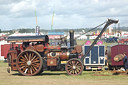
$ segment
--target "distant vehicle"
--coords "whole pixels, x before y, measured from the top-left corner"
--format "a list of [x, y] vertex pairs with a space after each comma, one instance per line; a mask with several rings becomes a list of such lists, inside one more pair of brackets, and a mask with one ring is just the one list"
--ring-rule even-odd
[[128, 43], [128, 37], [121, 37], [120, 39], [119, 37], [118, 43], [123, 43], [121, 44]]
[[113, 43], [118, 42], [118, 38], [117, 37], [114, 37], [110, 38], [106, 38], [103, 40], [107, 43]]

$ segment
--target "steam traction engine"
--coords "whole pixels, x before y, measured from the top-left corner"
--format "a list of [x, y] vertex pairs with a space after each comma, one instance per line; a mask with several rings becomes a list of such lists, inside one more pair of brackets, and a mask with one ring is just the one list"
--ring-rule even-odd
[[[8, 59], [8, 63], [11, 68], [12, 71], [18, 71], [23, 75], [30, 76], [39, 74], [43, 72], [43, 70], [59, 70], [64, 69], [64, 65], [66, 70], [67, 74], [72, 75], [78, 75], [82, 73], [83, 69], [83, 61], [93, 47], [97, 41], [101, 36], [102, 34], [107, 28], [110, 24], [116, 23], [119, 21], [115, 20], [108, 19], [105, 26], [104, 27], [101, 32], [88, 49], [85, 54], [84, 56], [82, 53], [82, 46], [74, 45], [74, 31], [70, 31], [70, 47], [68, 47], [66, 43], [65, 45], [63, 44], [68, 42], [62, 42], [62, 43], [55, 46], [49, 45], [49, 39], [47, 35], [33, 36], [12, 36], [8, 37], [7, 41], [10, 43], [10, 50], [9, 50], [7, 55]], [[18, 47], [14, 47], [15, 42], [16, 43], [20, 43]], [[68, 61], [64, 64], [62, 62], [64, 61]], [[81, 56], [81, 58], [78, 57]]]
[[[78, 60], [78, 56], [80, 56], [82, 51], [82, 50], [81, 46], [74, 46], [74, 31], [70, 31], [70, 48], [69, 48], [65, 45], [66, 46], [61, 46], [61, 44], [56, 46], [49, 45], [49, 39], [47, 35], [33, 36], [14, 36], [8, 37], [7, 41], [11, 43], [11, 47], [9, 51], [8, 52], [8, 57], [9, 63], [11, 67], [11, 70], [16, 71], [18, 70], [22, 75], [35, 75], [40, 73], [44, 70], [60, 70], [64, 69], [64, 64], [61, 63], [64, 61], [66, 61], [72, 59], [66, 65], [66, 70], [68, 74], [80, 74], [82, 72], [83, 68], [82, 64], [80, 60]], [[16, 43], [22, 43], [21, 46], [17, 47], [12, 46]], [[70, 65], [72, 66], [73, 65], [73, 69], [76, 69], [76, 71], [74, 70], [68, 70], [71, 69], [70, 66]], [[75, 63], [76, 66], [74, 66]]]

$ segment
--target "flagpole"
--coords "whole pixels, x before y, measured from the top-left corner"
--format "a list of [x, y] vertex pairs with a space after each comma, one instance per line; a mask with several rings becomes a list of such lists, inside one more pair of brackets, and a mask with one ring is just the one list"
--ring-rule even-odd
[[35, 13], [36, 21], [36, 26], [38, 26], [37, 22], [37, 18], [36, 11], [35, 9]]
[[53, 10], [52, 22], [51, 26], [51, 30], [53, 30], [53, 20], [54, 16], [54, 12]]

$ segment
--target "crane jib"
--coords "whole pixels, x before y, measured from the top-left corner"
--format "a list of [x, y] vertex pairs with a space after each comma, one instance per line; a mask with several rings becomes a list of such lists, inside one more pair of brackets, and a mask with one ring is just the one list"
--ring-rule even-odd
[[119, 20], [116, 20], [108, 19], [105, 25], [98, 36], [97, 37], [88, 49], [86, 53], [85, 54], [81, 59], [82, 63], [84, 60], [84, 59], [90, 51], [94, 46], [98, 40], [102, 35], [105, 30], [106, 30], [108, 26], [115, 23], [115, 24], [118, 23]]

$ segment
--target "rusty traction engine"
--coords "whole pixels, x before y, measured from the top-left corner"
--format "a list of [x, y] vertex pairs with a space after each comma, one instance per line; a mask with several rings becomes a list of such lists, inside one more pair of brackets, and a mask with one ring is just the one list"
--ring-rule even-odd
[[[49, 39], [47, 35], [33, 36], [12, 36], [8, 37], [7, 41], [10, 43], [10, 50], [9, 50], [7, 55], [8, 57], [8, 63], [11, 68], [12, 71], [18, 71], [23, 75], [27, 76], [31, 76], [36, 75], [41, 73], [45, 70], [52, 70], [50, 71], [59, 70], [66, 70], [67, 74], [72, 75], [78, 75], [82, 73], [83, 69], [83, 61], [84, 59], [95, 44], [99, 38], [100, 38], [102, 34], [107, 28], [110, 24], [116, 23], [119, 21], [115, 20], [108, 19], [108, 20], [105, 25], [101, 32], [98, 36], [94, 41], [91, 46], [90, 46], [84, 56], [82, 53], [82, 46], [76, 45], [74, 45], [74, 31], [70, 31], [70, 47], [66, 46], [68, 45], [62, 46], [64, 45], [60, 44], [56, 46], [49, 45]], [[19, 43], [19, 45], [18, 47], [14, 47], [15, 42], [16, 43]], [[81, 58], [77, 57], [79, 56], [83, 56]], [[64, 43], [66, 43], [65, 41]]]

